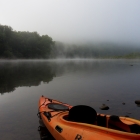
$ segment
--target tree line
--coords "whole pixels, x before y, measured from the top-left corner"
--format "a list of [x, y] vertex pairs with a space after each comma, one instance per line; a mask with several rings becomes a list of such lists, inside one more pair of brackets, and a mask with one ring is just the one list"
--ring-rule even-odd
[[134, 46], [126, 44], [119, 45], [111, 43], [99, 43], [93, 44], [95, 43], [89, 44], [91, 43], [77, 45], [73, 44], [65, 44], [61, 42], [55, 42], [55, 46], [54, 44], [52, 51], [53, 49], [51, 56], [58, 58], [116, 58], [114, 59], [120, 58], [124, 58], [128, 59], [135, 58], [140, 58], [140, 46]]
[[51, 37], [47, 36], [49, 35], [44, 35], [40, 36], [37, 32], [29, 32], [13, 31], [13, 29], [9, 26], [4, 25], [0, 25], [0, 58], [36, 58], [48, 58], [50, 57], [51, 47], [53, 46], [54, 42]]
[[53, 39], [47, 35], [44, 35], [40, 36], [37, 32], [13, 31], [13, 29], [9, 26], [4, 25], [0, 25], [0, 58], [17, 59], [15, 58], [22, 59], [28, 59], [41, 58], [45, 59], [50, 58], [97, 58], [140, 58], [140, 47], [131, 46], [125, 45], [119, 45], [111, 43], [99, 43], [93, 44], [95, 43], [89, 44], [91, 43], [83, 44], [66, 44], [61, 42], [53, 41]]

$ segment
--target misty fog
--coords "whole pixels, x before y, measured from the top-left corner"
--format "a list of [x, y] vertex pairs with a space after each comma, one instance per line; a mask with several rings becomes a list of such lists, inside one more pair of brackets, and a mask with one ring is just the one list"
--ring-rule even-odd
[[138, 0], [95, 0], [89, 0], [87, 1], [83, 0], [69, 1], [61, 0], [57, 1], [53, 0], [49, 0], [45, 1], [45, 0], [40, 1], [36, 0], [23, 0], [25, 1], [17, 0], [12, 1], [8, 0], [2, 0], [0, 6], [0, 24], [7, 25], [11, 26], [14, 30], [19, 31], [28, 31], [32, 32], [36, 31], [42, 35], [46, 35], [52, 36], [53, 40], [62, 42], [67, 43], [85, 43], [89, 42], [94, 43], [100, 43], [108, 42], [121, 44], [124, 43], [124, 44], [139, 45], [140, 41], [139, 37], [140, 35], [140, 27], [139, 29], [140, 21], [140, 7], [139, 9], [140, 1]]

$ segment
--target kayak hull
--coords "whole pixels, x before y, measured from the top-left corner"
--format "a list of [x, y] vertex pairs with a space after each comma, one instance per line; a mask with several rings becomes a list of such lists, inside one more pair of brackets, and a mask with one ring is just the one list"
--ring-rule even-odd
[[[135, 123], [138, 127], [140, 125], [140, 121], [133, 119], [125, 117], [119, 117], [121, 121], [124, 125], [121, 126], [121, 128], [125, 127], [124, 128], [126, 132], [110, 128], [110, 123], [107, 122], [111, 122], [110, 119], [111, 118], [110, 115], [101, 114], [97, 114], [97, 117], [101, 116], [106, 118], [106, 126], [98, 126], [98, 122], [95, 122], [95, 124], [90, 124], [78, 122], [75, 122], [68, 120], [69, 112], [69, 110], [73, 107], [69, 105], [58, 101], [47, 98], [43, 96], [40, 98], [38, 106], [39, 106], [39, 116], [42, 120], [44, 124], [49, 131], [56, 140], [104, 140], [102, 139], [109, 140], [140, 140], [140, 134], [132, 133], [128, 131], [130, 131], [128, 126], [134, 125]], [[51, 104], [55, 105], [58, 104], [60, 105], [58, 110], [50, 108]], [[61, 105], [66, 106], [64, 110], [61, 107]]]

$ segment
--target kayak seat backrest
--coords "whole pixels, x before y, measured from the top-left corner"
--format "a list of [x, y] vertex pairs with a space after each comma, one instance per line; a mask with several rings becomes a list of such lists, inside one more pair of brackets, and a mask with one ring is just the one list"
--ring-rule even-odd
[[127, 132], [131, 132], [130, 129], [129, 125], [124, 123], [120, 120], [119, 116], [111, 115], [113, 116], [110, 116], [108, 123], [108, 127], [113, 129], [122, 131]]
[[140, 134], [140, 125], [136, 124], [132, 124], [131, 126], [130, 124], [130, 130], [133, 134], [134, 133]]
[[103, 116], [99, 114], [98, 116], [97, 114], [97, 125], [100, 126], [106, 127], [106, 121], [107, 123], [106, 116], [106, 115]]
[[79, 105], [72, 107], [69, 111], [68, 120], [71, 121], [83, 123], [94, 124], [96, 120], [97, 116], [97, 114], [95, 110], [91, 107], [84, 105]]

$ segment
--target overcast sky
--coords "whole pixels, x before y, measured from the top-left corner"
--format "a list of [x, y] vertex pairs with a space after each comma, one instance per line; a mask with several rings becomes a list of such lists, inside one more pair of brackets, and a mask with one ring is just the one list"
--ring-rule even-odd
[[53, 40], [57, 41], [68, 42], [77, 42], [84, 41], [89, 42], [106, 42], [129, 43], [140, 44], [140, 0], [0, 0], [0, 24], [7, 25], [11, 26], [14, 30], [19, 31], [31, 31], [29, 32], [37, 31], [41, 36], [46, 34], [53, 38]]

